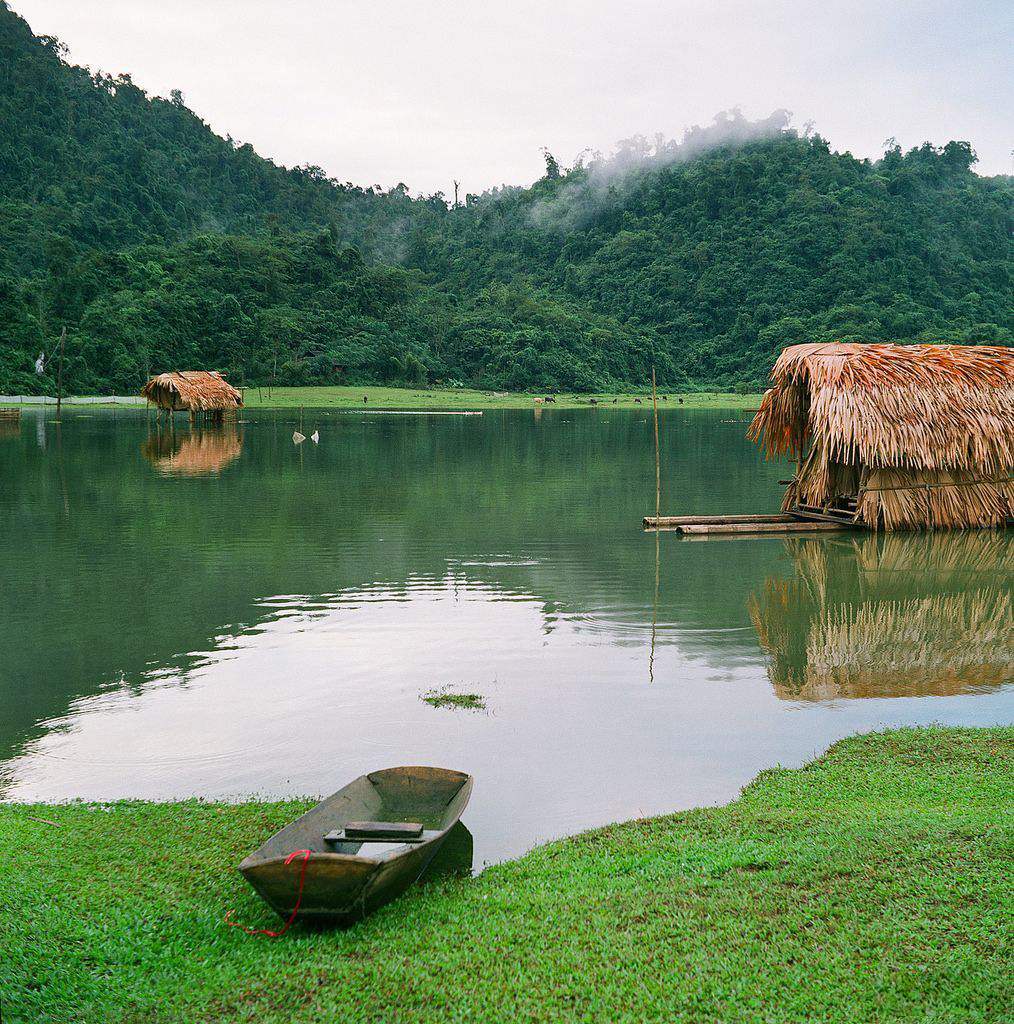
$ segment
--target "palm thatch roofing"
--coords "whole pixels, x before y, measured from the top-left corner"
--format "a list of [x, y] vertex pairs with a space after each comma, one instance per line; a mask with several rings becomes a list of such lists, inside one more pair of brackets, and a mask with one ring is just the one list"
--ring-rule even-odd
[[875, 528], [998, 526], [1011, 516], [1014, 503], [1014, 354], [1010, 348], [987, 346], [861, 344], [805, 344], [784, 349], [772, 370], [772, 381], [747, 435], [759, 441], [768, 456], [789, 455], [801, 462], [783, 505], [786, 510], [801, 506], [849, 509], [858, 521]]
[[161, 409], [174, 411], [185, 410], [191, 412], [217, 412], [240, 407], [243, 403], [241, 393], [226, 381], [221, 373], [214, 371], [173, 371], [152, 377], [141, 390], [141, 395]]

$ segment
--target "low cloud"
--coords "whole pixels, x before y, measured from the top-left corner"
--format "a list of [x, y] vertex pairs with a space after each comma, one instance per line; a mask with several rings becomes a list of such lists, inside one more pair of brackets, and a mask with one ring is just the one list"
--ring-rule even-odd
[[709, 125], [689, 127], [678, 142], [657, 134], [652, 140], [640, 135], [619, 142], [614, 152], [605, 158], [601, 153], [586, 151], [579, 155], [573, 171], [567, 175], [562, 186], [552, 198], [535, 202], [530, 211], [531, 223], [544, 230], [567, 230], [577, 227], [596, 213], [606, 201], [612, 201], [631, 187], [640, 172], [690, 161], [716, 149], [741, 146], [764, 139], [776, 138], [790, 132], [791, 113], [783, 109], [774, 110], [768, 117], [753, 121], [745, 118], [739, 108], [718, 112]]

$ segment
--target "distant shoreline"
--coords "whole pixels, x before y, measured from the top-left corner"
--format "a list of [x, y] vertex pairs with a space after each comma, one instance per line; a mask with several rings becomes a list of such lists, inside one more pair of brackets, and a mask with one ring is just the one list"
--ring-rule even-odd
[[[361, 386], [322, 386], [266, 388], [244, 387], [244, 407], [250, 409], [329, 408], [387, 410], [413, 410], [566, 409], [597, 407], [622, 408], [651, 407], [651, 392], [574, 394], [570, 392], [553, 396], [543, 392], [530, 393], [498, 392], [469, 389], [413, 389], [365, 385]], [[740, 394], [713, 392], [693, 393], [658, 391], [659, 408], [757, 409], [762, 397], [760, 393]], [[62, 402], [69, 406], [144, 408], [146, 403], [138, 396], [66, 396]], [[21, 406], [28, 408], [55, 405], [55, 399], [48, 396], [0, 396], [0, 407]]]

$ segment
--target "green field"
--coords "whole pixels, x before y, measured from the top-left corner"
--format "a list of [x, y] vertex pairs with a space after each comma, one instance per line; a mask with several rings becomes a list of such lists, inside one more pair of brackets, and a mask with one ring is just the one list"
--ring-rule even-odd
[[[243, 388], [244, 403], [247, 408], [315, 408], [460, 411], [495, 409], [531, 409], [537, 406], [536, 398], [546, 398], [545, 394], [482, 391], [466, 389], [421, 389], [362, 386], [322, 387]], [[659, 409], [680, 407], [680, 399], [685, 408], [757, 409], [763, 395], [758, 394], [658, 392]], [[651, 405], [650, 390], [636, 394], [562, 394], [555, 396], [555, 403], [544, 405], [548, 409], [588, 408], [594, 405], [625, 408]], [[64, 399], [67, 406], [75, 406], [74, 397]], [[90, 407], [104, 407], [102, 403], [89, 403]], [[25, 404], [24, 409], [34, 408], [31, 404]], [[12, 404], [0, 402], [0, 406]]]
[[[244, 392], [245, 406], [252, 408], [287, 408], [303, 406], [307, 408], [422, 409], [440, 410], [527, 409], [536, 407], [535, 399], [546, 397], [544, 393], [516, 393], [483, 391], [464, 389], [417, 389], [363, 386], [352, 387], [245, 388]], [[659, 393], [659, 408], [678, 407], [681, 398], [685, 407], [727, 409], [757, 408], [762, 398], [759, 394], [744, 395], [725, 393], [677, 394]], [[636, 394], [559, 394], [548, 408], [582, 408], [592, 404], [622, 407], [651, 406], [651, 395], [649, 390]]]
[[200, 803], [34, 806], [0, 805], [0, 906], [0, 982], [4, 1022], [310, 1022], [522, 1021], [669, 1022], [997, 1022], [1010, 1011], [1011, 859], [1014, 836], [1014, 727], [991, 729], [913, 729], [851, 738], [803, 769], [764, 771], [734, 804], [609, 827], [550, 844], [471, 879], [446, 880], [417, 889], [347, 933], [295, 929], [280, 940], [250, 937], [224, 926], [222, 916], [231, 907], [242, 921], [272, 927], [272, 917], [233, 868], [240, 858], [304, 806], [300, 803], [227, 806]]

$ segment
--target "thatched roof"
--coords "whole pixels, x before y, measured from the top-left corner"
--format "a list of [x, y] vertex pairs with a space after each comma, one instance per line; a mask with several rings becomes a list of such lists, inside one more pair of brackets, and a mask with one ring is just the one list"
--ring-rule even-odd
[[195, 412], [209, 412], [236, 408], [242, 405], [242, 394], [229, 384], [218, 371], [175, 371], [161, 374], [150, 379], [141, 390], [141, 395], [161, 409], [184, 410]]
[[767, 391], [748, 433], [753, 440], [761, 437], [768, 454], [798, 453], [798, 442], [819, 441], [830, 460], [879, 467], [907, 467], [930, 469], [974, 469], [992, 474], [1010, 471], [1014, 463], [1014, 352], [1009, 348], [984, 346], [864, 344], [804, 344], [784, 349], [771, 372], [773, 387]]
[[802, 460], [808, 445], [811, 450], [786, 501], [822, 505], [842, 494], [869, 492], [858, 508], [858, 517], [870, 525], [994, 525], [1010, 514], [1010, 478], [1014, 472], [1014, 352], [1009, 348], [985, 346], [858, 344], [809, 344], [789, 347], [781, 353], [772, 372], [772, 383], [747, 435], [760, 442], [768, 455], [792, 455]]

